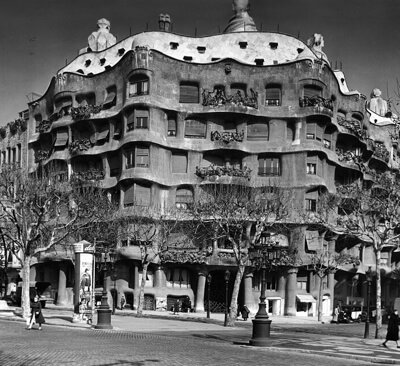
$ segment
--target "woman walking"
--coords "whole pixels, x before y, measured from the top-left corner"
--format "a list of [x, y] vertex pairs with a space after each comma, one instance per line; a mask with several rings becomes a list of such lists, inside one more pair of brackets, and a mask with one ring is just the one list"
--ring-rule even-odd
[[386, 343], [389, 341], [395, 341], [398, 349], [399, 348], [400, 348], [398, 343], [399, 337], [399, 320], [398, 311], [394, 310], [392, 314], [390, 315], [389, 320], [386, 338], [382, 345], [387, 348]]
[[42, 313], [41, 304], [39, 301], [39, 297], [35, 296], [33, 301], [31, 304], [31, 316], [28, 328], [26, 329], [32, 329], [32, 327], [34, 323], [38, 323], [39, 327], [40, 328], [37, 329], [42, 330], [41, 325], [45, 323], [45, 320]]

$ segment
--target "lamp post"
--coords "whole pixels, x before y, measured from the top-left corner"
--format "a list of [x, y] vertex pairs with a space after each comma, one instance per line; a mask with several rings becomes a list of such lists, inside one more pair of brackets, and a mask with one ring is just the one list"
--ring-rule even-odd
[[227, 326], [228, 324], [228, 288], [230, 276], [230, 271], [228, 270], [226, 270], [224, 274], [225, 282], [226, 286], [225, 287], [225, 313], [224, 326]]
[[111, 279], [113, 282], [113, 301], [112, 315], [115, 315], [116, 303], [116, 283], [117, 275], [116, 270], [117, 269], [113, 268], [111, 276]]
[[257, 245], [250, 254], [250, 258], [258, 270], [262, 270], [261, 288], [259, 308], [257, 313], [252, 321], [253, 323], [253, 327], [252, 338], [249, 343], [253, 346], [265, 347], [269, 345], [268, 337], [270, 339], [270, 326], [272, 321], [269, 318], [266, 308], [266, 294], [265, 296], [266, 270], [267, 266], [272, 267], [280, 258], [281, 254], [280, 249], [275, 246], [270, 244], [266, 245]]
[[[103, 272], [103, 290], [102, 295], [101, 304], [97, 310], [98, 316], [98, 320], [95, 329], [113, 329], [111, 322], [111, 313], [112, 311], [108, 305], [107, 296], [106, 279], [108, 270], [113, 268], [113, 264], [116, 257], [116, 255], [113, 250], [109, 252], [107, 251], [103, 253], [96, 253], [96, 257], [100, 262], [104, 253], [104, 261], [101, 268]], [[107, 262], [107, 257], [109, 257], [109, 263]]]
[[364, 338], [369, 338], [369, 333], [370, 313], [369, 307], [370, 299], [370, 292], [372, 280], [372, 272], [371, 267], [370, 265], [368, 269], [365, 273], [366, 274], [367, 290], [367, 312], [365, 324]]
[[208, 273], [207, 278], [207, 318], [210, 318], [210, 285], [211, 283], [212, 277], [211, 273]]

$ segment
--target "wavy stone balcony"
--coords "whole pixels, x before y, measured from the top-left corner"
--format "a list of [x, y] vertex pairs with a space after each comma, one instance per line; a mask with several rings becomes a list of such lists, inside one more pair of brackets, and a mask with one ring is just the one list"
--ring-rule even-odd
[[390, 158], [390, 154], [388, 150], [386, 148], [384, 144], [379, 142], [375, 142], [375, 150], [373, 153], [373, 157], [377, 158], [385, 162], [386, 163], [388, 163]]
[[79, 180], [86, 181], [96, 181], [103, 180], [105, 177], [105, 172], [100, 170], [95, 169], [91, 169], [83, 172], [77, 172], [72, 174], [72, 177]]
[[226, 132], [212, 131], [211, 134], [211, 141], [219, 141], [228, 144], [231, 142], [243, 142], [244, 138], [244, 132], [243, 130], [240, 132]]
[[233, 95], [226, 96], [224, 91], [219, 89], [211, 92], [205, 89], [202, 94], [203, 99], [202, 104], [203, 106], [218, 107], [226, 105], [233, 105], [249, 107], [256, 109], [258, 109], [258, 93], [251, 89], [251, 96], [247, 97], [242, 95], [240, 91]]
[[196, 167], [196, 175], [201, 178], [207, 181], [214, 182], [227, 183], [231, 183], [236, 180], [245, 181], [249, 181], [251, 177], [252, 170], [247, 167], [242, 168], [230, 167], [231, 166], [225, 167], [216, 166], [212, 164], [208, 167], [201, 167], [203, 168]]
[[367, 132], [361, 128], [360, 123], [359, 121], [353, 120], [347, 120], [343, 117], [339, 116], [337, 118], [337, 123], [344, 128], [350, 133], [354, 135], [360, 139], [364, 141], [367, 137]]
[[73, 107], [71, 108], [70, 113], [71, 116], [74, 121], [79, 120], [88, 119], [94, 114], [99, 114], [103, 107], [103, 105], [84, 105], [86, 106]]

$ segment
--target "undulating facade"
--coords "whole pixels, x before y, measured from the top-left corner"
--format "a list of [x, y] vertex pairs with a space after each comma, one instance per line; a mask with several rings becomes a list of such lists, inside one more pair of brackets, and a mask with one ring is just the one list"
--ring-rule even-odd
[[[227, 175], [217, 178], [228, 183], [234, 178], [246, 178], [247, 184], [257, 187], [271, 183], [295, 190], [298, 208], [305, 211], [315, 211], [320, 191], [335, 191], [335, 182], [344, 183], [359, 179], [372, 180], [374, 173], [399, 168], [396, 126], [377, 90], [371, 100], [356, 91], [349, 91], [343, 72], [333, 69], [323, 51], [323, 37], [316, 33], [305, 43], [298, 38], [279, 33], [258, 32], [247, 10], [235, 8], [234, 15], [223, 33], [205, 37], [190, 37], [170, 33], [170, 17], [160, 16], [160, 30], [136, 34], [117, 43], [110, 31], [110, 24], [105, 18], [98, 21], [98, 30], [89, 35], [88, 46], [70, 63], [58, 71], [43, 96], [29, 104], [28, 145], [28, 168], [31, 173], [41, 164], [55, 164], [62, 180], [74, 173], [97, 178], [120, 204], [121, 211], [135, 205], [185, 209], [187, 203], [193, 201], [194, 187], [216, 180], [215, 167], [224, 167]], [[301, 266], [267, 273], [266, 289], [269, 313], [283, 315], [315, 315], [319, 280], [308, 267], [309, 254], [321, 249], [359, 255], [363, 265], [374, 265], [373, 253], [369, 249], [361, 250], [361, 244], [336, 237], [326, 238], [304, 225], [294, 225], [289, 236], [279, 235], [279, 246], [295, 244], [303, 260]], [[204, 311], [207, 298], [207, 273], [213, 274], [210, 289], [211, 311], [225, 311], [225, 270], [237, 271], [230, 243], [213, 242], [205, 265], [187, 261], [151, 265], [146, 280], [145, 309], [163, 310], [171, 307], [176, 298], [189, 296], [196, 311]], [[116, 280], [107, 279], [110, 297], [115, 291], [118, 305], [124, 293], [128, 306], [137, 307], [141, 277], [140, 249], [129, 239], [119, 243]], [[366, 288], [357, 267], [352, 266], [329, 276], [324, 284], [323, 313], [329, 316], [335, 304], [365, 304]], [[59, 305], [72, 304], [73, 261], [69, 254], [59, 258], [53, 253], [49, 258], [41, 257], [32, 269], [32, 280], [50, 281]], [[260, 273], [249, 267], [244, 276], [239, 295], [239, 304], [245, 304], [254, 312], [258, 306], [261, 285]], [[382, 254], [387, 262], [383, 284], [383, 306], [392, 306], [398, 290], [398, 282], [390, 277], [392, 267], [400, 258], [391, 250]]]

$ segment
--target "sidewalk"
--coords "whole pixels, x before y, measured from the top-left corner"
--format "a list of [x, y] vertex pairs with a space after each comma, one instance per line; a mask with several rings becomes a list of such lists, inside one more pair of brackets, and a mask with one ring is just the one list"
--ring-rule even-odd
[[[370, 338], [364, 340], [364, 323], [358, 324], [330, 324], [330, 317], [324, 317], [323, 322], [318, 322], [316, 317], [296, 317], [270, 316], [272, 321], [270, 342], [268, 348], [282, 352], [301, 352], [350, 359], [357, 359], [376, 363], [393, 364], [400, 364], [400, 349], [395, 348], [393, 341], [388, 343], [389, 349], [381, 346], [383, 340], [373, 338], [375, 324], [370, 325]], [[219, 340], [245, 347], [249, 347], [249, 341], [252, 335], [252, 321], [237, 320], [236, 327], [224, 327], [224, 314], [211, 314], [208, 320], [205, 313], [181, 313], [175, 315], [171, 312], [144, 311], [141, 318], [136, 317], [136, 311], [128, 310], [116, 310], [116, 314], [112, 316], [113, 331], [126, 331], [140, 333], [159, 333], [165, 335], [190, 336], [195, 332], [203, 333], [205, 337], [215, 337]], [[48, 305], [43, 311], [46, 321], [46, 325], [91, 329], [94, 327], [84, 322], [72, 323], [72, 308], [61, 308], [54, 305]], [[21, 317], [16, 315], [11, 311], [0, 310], [0, 318], [23, 322]], [[97, 316], [94, 317], [93, 325], [97, 324]]]

